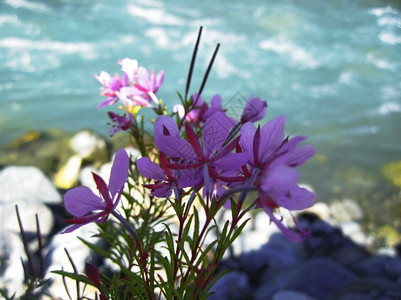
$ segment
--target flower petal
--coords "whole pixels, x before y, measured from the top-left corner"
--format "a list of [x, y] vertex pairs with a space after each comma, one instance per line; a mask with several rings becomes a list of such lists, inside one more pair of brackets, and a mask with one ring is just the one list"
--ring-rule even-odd
[[176, 123], [172, 118], [165, 116], [158, 116], [156, 119], [154, 127], [155, 137], [158, 136], [163, 136], [167, 135], [168, 136], [179, 137], [179, 132], [178, 127]]
[[157, 180], [161, 180], [161, 181], [166, 179], [166, 176], [161, 167], [157, 164], [153, 162], [148, 158], [146, 157], [141, 157], [137, 162], [137, 168], [140, 174], [147, 178]]
[[121, 68], [122, 70], [128, 77], [131, 82], [134, 81], [136, 72], [138, 68], [138, 61], [133, 59], [125, 58], [118, 62], [121, 64], [122, 68]]
[[302, 188], [297, 185], [293, 185], [292, 187], [289, 187], [288, 192], [277, 199], [277, 204], [280, 206], [285, 208], [289, 210], [303, 210], [308, 208], [312, 206], [315, 202], [315, 193], [312, 192], [305, 188]]
[[127, 180], [128, 176], [129, 165], [130, 161], [127, 152], [123, 149], [118, 149], [115, 155], [114, 160], [112, 167], [109, 183], [109, 190], [113, 198], [124, 186]]
[[267, 107], [267, 103], [266, 101], [262, 101], [260, 98], [256, 97], [250, 97], [248, 100], [241, 116], [241, 121], [242, 123], [251, 122], [255, 122], [262, 119], [264, 116], [266, 112]]
[[169, 198], [171, 196], [172, 192], [172, 191], [171, 187], [166, 185], [156, 189], [152, 189], [152, 194], [157, 197], [162, 198]]
[[276, 218], [273, 212], [269, 207], [265, 206], [263, 207], [270, 218], [270, 219], [277, 227], [283, 234], [286, 237], [291, 241], [294, 242], [300, 242], [304, 240], [304, 235], [303, 237], [302, 232], [300, 233], [291, 230], [285, 226], [284, 225], [281, 221]]
[[297, 170], [287, 166], [281, 165], [271, 169], [266, 169], [262, 175], [261, 182], [261, 188], [264, 192], [268, 193], [274, 190], [274, 192], [279, 192], [283, 190], [287, 189], [287, 187], [294, 184], [298, 180], [299, 176]]
[[241, 152], [243, 153], [229, 153], [229, 154], [213, 163], [213, 166], [217, 167], [217, 168], [225, 171], [239, 169], [244, 165], [245, 165], [248, 160], [249, 156], [249, 154], [245, 152]]
[[253, 142], [256, 131], [256, 128], [254, 124], [248, 122], [243, 125], [240, 132], [240, 138], [239, 143], [242, 149], [243, 149], [250, 154], [251, 162], [252, 164], [253, 162]]
[[266, 162], [266, 161], [282, 143], [284, 138], [284, 132], [285, 120], [284, 116], [279, 116], [265, 124], [262, 128], [260, 134], [259, 149], [258, 154], [259, 152], [259, 162], [262, 163]]
[[287, 162], [287, 164], [294, 167], [299, 166], [303, 164], [312, 157], [313, 157], [316, 152], [315, 148], [311, 145], [302, 145], [304, 146], [297, 147], [293, 152], [289, 158]]
[[191, 161], [198, 159], [193, 149], [189, 143], [185, 140], [177, 137], [167, 136], [155, 136], [154, 141], [155, 144], [158, 148], [161, 151], [165, 154], [173, 158], [178, 158], [188, 160], [193, 160]]
[[106, 208], [106, 204], [101, 198], [96, 195], [87, 187], [78, 187], [68, 190], [64, 196], [64, 204], [67, 211], [71, 214], [77, 217], [81, 217], [90, 213], [96, 210], [102, 210]]
[[230, 131], [236, 124], [233, 124], [229, 118], [222, 112], [218, 111], [208, 118], [205, 123], [202, 133], [202, 139], [204, 144], [205, 154], [206, 156], [210, 157], [216, 150], [220, 149], [223, 144], [226, 140]]

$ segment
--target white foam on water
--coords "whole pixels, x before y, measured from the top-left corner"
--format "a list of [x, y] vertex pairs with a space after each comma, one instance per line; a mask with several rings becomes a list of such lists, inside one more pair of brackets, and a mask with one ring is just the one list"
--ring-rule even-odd
[[401, 28], [401, 17], [399, 16], [384, 16], [380, 18], [379, 17], [378, 24], [380, 26], [393, 26]]
[[145, 31], [145, 36], [149, 37], [149, 40], [153, 41], [159, 49], [166, 49], [175, 50], [179, 49], [181, 45], [175, 41], [172, 41], [176, 38], [179, 37], [180, 33], [174, 30], [167, 30], [166, 28], [160, 27], [153, 27]]
[[262, 41], [259, 43], [259, 47], [264, 50], [272, 51], [284, 56], [288, 58], [301, 67], [307, 69], [315, 69], [320, 65], [317, 59], [312, 56], [305, 48], [301, 47], [290, 41], [285, 38], [279, 36], [279, 37], [270, 38]]
[[371, 53], [370, 52], [367, 56], [367, 60], [371, 63], [377, 67], [381, 69], [385, 69], [393, 71], [397, 70], [396, 69], [396, 64], [395, 62], [391, 62], [383, 58], [380, 58]]
[[51, 12], [51, 9], [43, 3], [39, 3], [35, 1], [19, 0], [6, 0], [5, 3], [15, 8], [22, 8], [30, 10], [37, 12], [47, 12], [45, 13]]
[[64, 54], [74, 54], [79, 53], [85, 56], [88, 52], [92, 52], [96, 49], [92, 44], [83, 42], [73, 43], [69, 42], [65, 42], [46, 40], [34, 40], [19, 38], [9, 37], [11, 38], [4, 38], [0, 40], [0, 48], [15, 50], [32, 50], [53, 51], [58, 52]]
[[383, 31], [384, 32], [380, 33], [379, 38], [382, 42], [394, 45], [395, 44], [400, 44], [401, 42], [401, 36], [395, 34], [391, 32], [387, 32]]
[[[3, 65], [12, 69], [21, 71], [30, 72], [52, 69], [59, 67], [61, 64], [62, 55], [79, 55], [83, 58], [88, 60], [95, 59], [97, 56], [95, 47], [91, 43], [80, 42], [76, 43], [44, 40], [35, 40], [11, 37], [0, 39], [0, 49], [5, 49], [7, 59]], [[43, 51], [44, 53], [39, 55], [32, 51]]]
[[389, 102], [382, 103], [376, 111], [378, 114], [383, 115], [387, 115], [391, 113], [397, 112], [401, 112], [401, 104], [393, 101]]
[[147, 8], [135, 5], [136, 4], [130, 4], [126, 7], [129, 14], [135, 17], [143, 19], [150, 24], [157, 25], [185, 25], [184, 21], [177, 17], [167, 13], [162, 7], [149, 7]]
[[385, 6], [387, 7], [383, 7], [373, 8], [369, 10], [369, 13], [378, 17], [382, 16], [389, 13], [396, 13], [397, 11], [393, 8], [390, 6]]
[[19, 20], [17, 15], [0, 15], [0, 27], [1, 27], [7, 24], [9, 24], [19, 27], [17, 26], [21, 26], [21, 24], [20, 20]]
[[353, 72], [349, 71], [342, 71], [339, 76], [338, 81], [340, 83], [348, 85], [352, 84], [353, 80], [354, 82], [354, 76]]

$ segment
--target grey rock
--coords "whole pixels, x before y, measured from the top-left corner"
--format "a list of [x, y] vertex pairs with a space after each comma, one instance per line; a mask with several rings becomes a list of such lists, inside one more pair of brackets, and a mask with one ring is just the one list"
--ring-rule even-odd
[[249, 283], [248, 276], [244, 273], [236, 270], [228, 273], [223, 276], [212, 288], [213, 295], [208, 300], [242, 300], [251, 299], [252, 289]]
[[378, 277], [385, 278], [396, 281], [401, 277], [401, 257], [393, 257], [382, 255], [375, 255], [377, 256], [372, 256], [366, 259], [355, 264], [353, 268], [356, 272], [364, 276], [369, 277]]
[[299, 291], [287, 290], [280, 290], [273, 295], [272, 300], [293, 300], [291, 299], [298, 300], [317, 300], [317, 299], [308, 295], [304, 293]]
[[270, 299], [277, 291], [285, 289], [300, 291], [318, 299], [323, 299], [333, 292], [340, 288], [351, 280], [357, 277], [356, 275], [344, 267], [329, 259], [317, 257], [315, 257], [295, 267], [291, 268], [281, 272], [275, 277], [271, 281], [267, 282], [256, 290], [254, 294], [254, 298], [259, 300]]
[[369, 278], [358, 278], [351, 281], [338, 290], [333, 293], [327, 297], [327, 300], [392, 300], [396, 300], [401, 299], [401, 286], [398, 284], [388, 280], [378, 277], [373, 277]]
[[350, 267], [359, 262], [370, 257], [371, 255], [365, 248], [358, 245], [347, 239], [342, 246], [338, 248], [333, 250], [331, 253], [326, 256], [345, 266]]

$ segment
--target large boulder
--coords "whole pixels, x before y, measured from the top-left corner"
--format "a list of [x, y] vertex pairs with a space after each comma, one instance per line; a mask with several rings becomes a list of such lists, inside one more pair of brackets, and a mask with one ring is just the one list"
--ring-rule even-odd
[[36, 203], [59, 204], [62, 200], [60, 195], [52, 182], [42, 171], [35, 167], [31, 166], [10, 166], [3, 169], [0, 173], [0, 203], [24, 202], [31, 203]]
[[52, 230], [54, 225], [54, 216], [47, 204], [60, 204], [62, 200], [60, 195], [49, 178], [41, 171], [37, 167], [9, 166], [0, 171], [0, 278], [0, 288], [8, 289], [10, 293], [16, 292], [16, 295], [22, 295], [24, 287], [23, 285], [24, 271], [20, 260], [26, 261], [26, 254], [20, 236], [20, 229], [16, 212], [17, 206], [24, 231], [28, 239], [28, 245], [31, 253], [35, 252], [38, 246], [36, 237], [37, 227], [35, 215], [38, 216], [39, 223], [42, 236], [48, 236]]

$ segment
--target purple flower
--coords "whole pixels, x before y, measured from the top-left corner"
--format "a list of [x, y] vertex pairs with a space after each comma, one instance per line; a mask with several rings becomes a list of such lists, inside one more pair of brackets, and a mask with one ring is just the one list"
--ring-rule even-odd
[[112, 127], [110, 131], [111, 132], [111, 136], [113, 136], [118, 132], [122, 130], [124, 130], [124, 131], [129, 129], [133, 120], [133, 115], [129, 112], [127, 117], [126, 114], [122, 115], [120, 115], [110, 111], [108, 114], [113, 123], [112, 122]]
[[289, 210], [301, 210], [309, 207], [314, 204], [315, 194], [307, 189], [298, 186], [297, 181], [299, 176], [296, 167], [301, 165], [315, 154], [315, 149], [310, 145], [306, 145], [298, 146], [298, 143], [306, 139], [301, 136], [297, 136], [292, 139], [284, 138], [284, 125], [285, 119], [281, 116], [270, 121], [261, 128], [256, 128], [252, 123], [245, 123], [241, 129], [240, 145], [245, 151], [249, 153], [249, 163], [252, 167], [253, 172], [259, 172], [257, 179], [255, 184], [258, 188], [259, 193], [257, 201], [258, 207], [263, 207], [270, 218], [287, 237], [294, 241], [298, 241], [302, 239], [303, 232], [300, 226], [301, 234], [289, 230], [277, 219], [273, 213], [276, 208], [283, 208]]
[[127, 152], [123, 149], [119, 149], [116, 153], [112, 167], [108, 186], [101, 177], [94, 173], [93, 172], [93, 177], [101, 196], [94, 194], [90, 188], [81, 186], [68, 190], [64, 196], [64, 204], [67, 211], [75, 217], [66, 221], [73, 225], [65, 229], [63, 233], [71, 232], [82, 226], [91, 222], [96, 222], [101, 223], [107, 220], [108, 216], [115, 209], [119, 202], [123, 189], [128, 177], [129, 163], [129, 158]]
[[274, 214], [275, 209], [283, 208], [289, 210], [302, 210], [310, 207], [314, 204], [315, 198], [315, 194], [307, 189], [298, 186], [297, 182], [298, 178], [298, 172], [293, 168], [281, 165], [276, 167], [272, 170], [267, 170], [261, 175], [259, 189], [259, 196], [257, 200], [257, 205], [265, 210], [270, 218], [287, 238], [295, 242], [302, 241], [307, 234], [293, 217], [294, 221], [298, 228], [299, 233], [286, 228], [282, 223]]
[[266, 101], [262, 101], [260, 98], [256, 97], [250, 97], [248, 100], [243, 112], [241, 116], [241, 123], [251, 122], [255, 122], [261, 120], [265, 115], [267, 107], [267, 103]]
[[[215, 112], [212, 116], [208, 118], [203, 127], [201, 139], [187, 123], [185, 129], [187, 140], [179, 137], [179, 130], [174, 120], [165, 116], [160, 116], [156, 119], [155, 126], [155, 134], [154, 143], [160, 150], [171, 158], [175, 162], [168, 166], [173, 169], [189, 171], [193, 173], [186, 176], [184, 181], [180, 178], [179, 187], [183, 187], [184, 184], [190, 186], [205, 186], [204, 192], [209, 194], [216, 190], [221, 190], [214, 184], [220, 181], [215, 178], [226, 171], [239, 170], [246, 162], [248, 158], [248, 153], [232, 153], [238, 142], [238, 138], [223, 147], [223, 145], [227, 138], [230, 130], [235, 125], [223, 112]], [[192, 178], [192, 182], [188, 182], [187, 178]], [[195, 172], [199, 176], [193, 176]]]
[[151, 189], [153, 195], [159, 197], [163, 198], [167, 198], [171, 196], [173, 184], [176, 184], [176, 180], [169, 169], [165, 167], [167, 160], [163, 154], [160, 158], [163, 169], [157, 164], [151, 161], [149, 158], [145, 157], [140, 158], [137, 162], [137, 168], [140, 174], [149, 179], [157, 180], [155, 184], [146, 184], [145, 187]]

